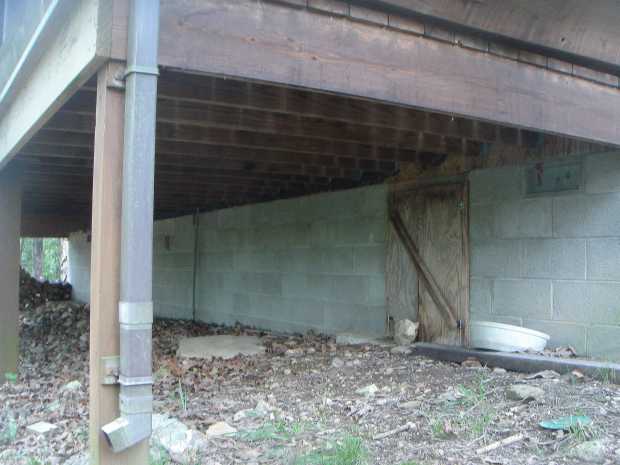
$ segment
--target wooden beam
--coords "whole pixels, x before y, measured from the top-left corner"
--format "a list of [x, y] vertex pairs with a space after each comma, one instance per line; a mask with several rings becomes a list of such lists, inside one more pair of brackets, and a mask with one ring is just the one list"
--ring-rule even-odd
[[620, 145], [620, 90], [542, 68], [420, 36], [305, 10], [249, 0], [230, 2], [222, 0], [206, 0], [199, 2], [169, 0], [163, 3], [160, 42], [160, 61], [162, 65], [188, 70], [270, 82], [356, 96], [489, 121], [611, 144]]
[[496, 0], [491, 2], [452, 0], [374, 0], [377, 7], [395, 7], [399, 10], [440, 20], [522, 42], [541, 48], [620, 66], [620, 32], [617, 27], [620, 22], [620, 9], [616, 0], [595, 0], [587, 2], [580, 0], [547, 0], [543, 2], [537, 2], [517, 0]]
[[139, 465], [148, 463], [148, 442], [143, 443], [120, 454], [114, 454], [102, 434], [101, 427], [119, 416], [118, 396], [119, 390], [117, 385], [102, 385], [101, 357], [119, 355], [119, 330], [118, 311], [120, 276], [120, 227], [121, 223], [124, 93], [114, 88], [111, 83], [115, 75], [123, 68], [109, 63], [98, 74], [97, 115], [93, 181], [92, 228], [90, 354], [90, 441], [91, 464], [99, 465]]
[[[87, 215], [76, 216], [54, 215], [47, 214], [43, 215], [27, 214], [22, 214], [21, 233], [21, 237], [67, 237], [70, 233], [82, 230], [90, 229], [90, 222]], [[27, 204], [28, 195], [24, 193], [24, 204]]]
[[111, 38], [108, 32], [112, 24], [111, 18], [113, 7], [119, 0], [80, 0], [74, 2], [66, 19], [61, 23], [54, 25], [54, 30], [50, 32], [40, 59], [32, 66], [27, 75], [19, 84], [19, 89], [10, 102], [6, 102], [0, 117], [0, 169], [4, 166], [61, 105], [88, 80], [111, 52], [110, 46]]
[[19, 275], [20, 251], [21, 195], [21, 172], [15, 167], [11, 167], [0, 172], [0, 312], [0, 382], [4, 382], [6, 373], [16, 373], [17, 369], [19, 338]]

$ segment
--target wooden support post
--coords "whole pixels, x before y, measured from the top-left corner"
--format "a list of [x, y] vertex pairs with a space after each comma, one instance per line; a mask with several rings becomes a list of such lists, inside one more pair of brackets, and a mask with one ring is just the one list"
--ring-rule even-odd
[[109, 63], [98, 73], [93, 188], [91, 262], [90, 373], [90, 439], [91, 465], [146, 465], [148, 461], [148, 442], [143, 443], [120, 454], [114, 454], [102, 434], [101, 427], [119, 416], [118, 385], [102, 385], [103, 371], [101, 365], [102, 357], [119, 356], [119, 323], [118, 310], [120, 279], [120, 250], [122, 187], [124, 105], [124, 90], [118, 78], [124, 70], [124, 64]]
[[16, 372], [17, 368], [19, 333], [18, 321], [19, 307], [19, 281], [21, 208], [21, 176], [17, 169], [12, 167], [0, 170], [0, 383], [4, 382], [5, 374]]

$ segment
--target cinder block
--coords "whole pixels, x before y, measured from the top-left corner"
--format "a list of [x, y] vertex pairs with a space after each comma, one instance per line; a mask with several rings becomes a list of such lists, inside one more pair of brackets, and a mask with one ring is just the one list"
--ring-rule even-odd
[[528, 238], [533, 237], [537, 238], [552, 237], [552, 198], [537, 198], [535, 199], [528, 199], [510, 202], [504, 202], [497, 205], [495, 209], [494, 227], [496, 236], [500, 238]]
[[161, 303], [159, 302], [154, 302], [154, 315], [158, 317], [164, 318], [181, 319], [192, 319], [192, 309], [187, 307], [183, 307], [172, 304]]
[[509, 200], [515, 200], [521, 198], [521, 188], [522, 170], [519, 168], [506, 167], [508, 168], [497, 168], [481, 170], [475, 170], [470, 173], [470, 200], [472, 204], [481, 203], [491, 203]]
[[199, 251], [204, 252], [217, 252], [222, 251], [221, 246], [217, 239], [217, 229], [211, 228], [204, 228], [201, 226], [199, 230], [198, 237], [198, 245]]
[[534, 280], [514, 279], [512, 280], [495, 280], [493, 290], [493, 313], [500, 315], [512, 316], [526, 318], [551, 318], [551, 282], [547, 280]]
[[585, 157], [584, 164], [585, 189], [587, 193], [595, 193], [620, 192], [620, 152], [611, 152], [613, 153], [596, 154]]
[[335, 224], [335, 239], [336, 245], [360, 245], [378, 243], [384, 243], [386, 239], [387, 227], [387, 218], [382, 216], [376, 216], [372, 217], [358, 217], [350, 220], [340, 221]]
[[373, 276], [369, 277], [369, 286], [368, 295], [369, 293], [368, 301], [371, 306], [386, 306], [385, 278], [384, 274], [377, 276]]
[[199, 260], [200, 266], [202, 270], [213, 271], [233, 271], [233, 256], [232, 252], [227, 252], [225, 253], [201, 253], [199, 256]]
[[582, 239], [528, 239], [523, 241], [523, 276], [529, 278], [581, 279], [585, 279], [586, 265], [586, 241]]
[[227, 229], [238, 228], [247, 228], [250, 224], [250, 215], [254, 206], [246, 206], [244, 207], [236, 207], [217, 211], [217, 227]]
[[615, 325], [620, 324], [620, 283], [612, 282], [587, 282], [565, 281], [553, 281], [554, 309], [554, 320], [581, 322], [587, 323]]
[[604, 239], [592, 239], [588, 240], [587, 249], [587, 279], [592, 280], [613, 280], [620, 281], [620, 238], [606, 238]]
[[308, 327], [321, 328], [323, 327], [324, 302], [312, 299], [296, 299], [282, 299], [281, 318], [282, 320], [291, 323], [302, 325], [306, 328]]
[[248, 313], [257, 317], [273, 320], [282, 319], [286, 319], [286, 315], [284, 315], [282, 311], [283, 305], [283, 301], [282, 297], [269, 295], [257, 294], [248, 294], [249, 298], [249, 306], [244, 310]]
[[620, 327], [616, 326], [593, 326], [588, 329], [587, 342], [587, 352], [588, 356], [601, 360], [615, 362], [620, 362], [620, 344], [617, 342], [620, 341]]
[[586, 356], [586, 327], [583, 325], [572, 323], [554, 321], [531, 319], [526, 319], [522, 322], [524, 327], [547, 333], [551, 336], [548, 345], [549, 349], [564, 346], [570, 346], [574, 348], [580, 356]]
[[493, 283], [491, 279], [470, 278], [470, 315], [479, 315], [490, 314], [492, 311], [492, 289]]
[[385, 328], [386, 311], [384, 306], [373, 306], [331, 302], [325, 304], [324, 317], [324, 331], [328, 334], [335, 334], [339, 332], [349, 332], [368, 335], [373, 335], [380, 336], [384, 334]]
[[486, 204], [476, 204], [471, 206], [470, 213], [470, 220], [469, 224], [470, 234], [470, 240], [479, 241], [490, 239], [494, 236], [494, 224], [495, 206], [491, 203]]
[[520, 277], [521, 251], [521, 245], [519, 240], [499, 240], [490, 240], [479, 242], [472, 241], [470, 247], [471, 275], [474, 277]]
[[478, 314], [473, 314], [469, 317], [471, 321], [488, 321], [519, 326], [522, 326], [522, 318], [518, 317], [514, 317], [494, 314], [489, 314], [482, 313]]
[[321, 259], [321, 266], [319, 270], [308, 270], [311, 271], [317, 271], [334, 274], [353, 273], [355, 269], [354, 248], [345, 246], [341, 247], [335, 247], [319, 249], [313, 249], [315, 253], [319, 254]]
[[337, 302], [343, 302], [355, 304], [364, 304], [368, 303], [369, 297], [369, 279], [367, 276], [345, 275], [335, 275], [332, 276], [329, 300]]
[[380, 246], [358, 247], [353, 248], [355, 261], [354, 267], [356, 273], [372, 275], [375, 274], [385, 274], [386, 256], [387, 251], [385, 245], [378, 245]]
[[214, 248], [219, 251], [229, 251], [234, 250], [234, 251], [242, 249], [245, 245], [246, 234], [244, 234], [244, 230], [227, 228], [229, 229], [221, 229], [217, 230], [214, 240], [215, 241]]
[[282, 296], [282, 275], [279, 273], [267, 273], [245, 272], [241, 272], [241, 278], [242, 282], [238, 289], [242, 289], [247, 292], [251, 292], [276, 296]]
[[387, 219], [388, 207], [388, 184], [378, 184], [378, 185], [357, 189], [363, 198], [362, 209], [361, 211], [364, 216], [379, 216], [384, 215]]
[[283, 295], [289, 298], [311, 298], [315, 300], [327, 300], [331, 295], [332, 276], [325, 274], [288, 273], [287, 273], [282, 276], [282, 291]]
[[581, 237], [620, 236], [620, 194], [612, 193], [607, 194], [564, 196], [554, 198], [553, 223], [554, 237]]
[[182, 216], [174, 219], [175, 225], [175, 233], [171, 239], [171, 249], [174, 251], [191, 252], [194, 250], [195, 234], [195, 229], [192, 216]]

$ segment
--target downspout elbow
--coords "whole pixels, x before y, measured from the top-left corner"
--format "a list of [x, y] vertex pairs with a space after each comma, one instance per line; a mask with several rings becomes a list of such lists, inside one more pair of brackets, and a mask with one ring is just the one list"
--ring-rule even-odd
[[152, 302], [135, 303], [121, 302], [119, 308], [121, 357], [120, 362], [120, 377], [119, 381], [121, 385], [119, 399], [120, 417], [102, 427], [102, 431], [109, 445], [115, 453], [121, 452], [149, 438], [151, 434], [153, 405], [152, 384], [152, 331], [153, 311]]

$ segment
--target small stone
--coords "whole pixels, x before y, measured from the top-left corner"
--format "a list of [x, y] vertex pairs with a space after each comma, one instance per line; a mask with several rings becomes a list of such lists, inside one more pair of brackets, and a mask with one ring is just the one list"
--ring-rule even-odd
[[545, 370], [526, 376], [525, 379], [551, 379], [558, 378], [561, 376], [556, 371], [550, 370]]
[[371, 385], [366, 386], [357, 390], [356, 391], [357, 394], [366, 396], [367, 397], [371, 397], [375, 395], [378, 390], [377, 386], [375, 384], [371, 384]]
[[580, 384], [584, 383], [586, 379], [585, 375], [579, 370], [576, 369], [562, 376], [562, 379], [571, 385]]
[[397, 346], [393, 348], [389, 351], [393, 354], [398, 355], [409, 355], [412, 353], [412, 349], [410, 347], [406, 346]]
[[336, 368], [342, 368], [344, 365], [344, 361], [338, 357], [334, 357], [331, 362], [331, 367]]
[[570, 450], [568, 455], [578, 459], [583, 462], [590, 463], [602, 463], [605, 461], [606, 447], [604, 440], [590, 440], [577, 445]]
[[481, 363], [478, 359], [472, 357], [468, 357], [470, 358], [465, 359], [461, 364], [462, 367], [469, 368], [482, 368], [482, 364]]
[[155, 414], [152, 418], [152, 428], [153, 432], [150, 440], [151, 446], [151, 454], [157, 456], [162, 456], [162, 450], [169, 455], [173, 462], [185, 465], [200, 463], [201, 459], [207, 456], [209, 445], [205, 435], [195, 430], [191, 430], [185, 425], [178, 420], [169, 418], [164, 415]]
[[229, 425], [225, 422], [219, 422], [212, 425], [207, 429], [206, 434], [207, 439], [211, 439], [223, 436], [229, 436], [233, 434], [237, 433], [237, 430], [233, 427]]
[[394, 338], [395, 342], [399, 345], [405, 345], [412, 344], [415, 340], [418, 333], [419, 323], [415, 323], [408, 319], [404, 319], [396, 322], [394, 329]]
[[72, 456], [64, 462], [64, 465], [88, 465], [89, 463], [90, 458], [88, 453], [86, 452], [82, 452]]
[[80, 390], [82, 387], [81, 381], [75, 380], [64, 385], [61, 389], [62, 392], [74, 392]]
[[496, 374], [503, 374], [507, 373], [507, 370], [503, 368], [499, 367], [494, 367], [496, 368], [493, 368], [492, 372]]
[[409, 401], [402, 403], [399, 405], [401, 409], [408, 410], [415, 410], [419, 408], [421, 404], [420, 401], [418, 401], [412, 400], [414, 401]]
[[507, 398], [511, 400], [528, 402], [531, 401], [540, 401], [544, 397], [545, 393], [543, 389], [533, 386], [522, 384], [516, 384], [508, 387], [506, 394]]
[[46, 434], [58, 428], [58, 427], [50, 423], [46, 422], [37, 422], [37, 423], [27, 426], [27, 429], [38, 434]]
[[303, 356], [304, 355], [304, 351], [302, 349], [296, 348], [294, 349], [290, 349], [286, 350], [285, 354], [286, 356], [295, 357]]

